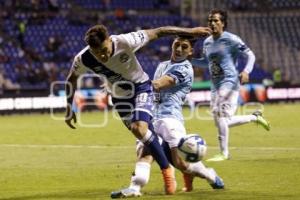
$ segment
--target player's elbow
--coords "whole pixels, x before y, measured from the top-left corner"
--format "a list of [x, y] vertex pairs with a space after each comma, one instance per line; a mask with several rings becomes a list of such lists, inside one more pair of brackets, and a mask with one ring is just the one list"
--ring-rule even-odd
[[156, 29], [149, 29], [144, 31], [147, 33], [149, 40], [150, 41], [157, 39], [159, 36], [159, 28], [154, 28]]

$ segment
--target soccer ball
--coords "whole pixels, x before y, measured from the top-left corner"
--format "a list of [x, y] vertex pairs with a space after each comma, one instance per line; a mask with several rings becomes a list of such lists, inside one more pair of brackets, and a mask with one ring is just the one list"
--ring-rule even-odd
[[197, 134], [190, 134], [188, 135], [187, 135], [181, 139], [178, 145], [179, 154], [185, 161], [192, 162], [197, 162], [201, 160], [206, 154], [207, 148], [205, 140]]

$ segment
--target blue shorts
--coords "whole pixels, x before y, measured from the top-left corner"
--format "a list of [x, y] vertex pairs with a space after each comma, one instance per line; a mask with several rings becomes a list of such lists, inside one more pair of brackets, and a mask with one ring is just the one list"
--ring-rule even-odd
[[114, 105], [113, 108], [117, 110], [124, 124], [129, 128], [131, 123], [137, 121], [144, 121], [148, 123], [148, 125], [151, 121], [153, 116], [154, 105], [153, 102], [154, 98], [153, 94], [152, 87], [150, 80], [149, 81], [139, 84], [135, 84], [135, 93], [132, 97], [127, 99], [123, 97], [122, 99], [112, 97], [112, 101]]

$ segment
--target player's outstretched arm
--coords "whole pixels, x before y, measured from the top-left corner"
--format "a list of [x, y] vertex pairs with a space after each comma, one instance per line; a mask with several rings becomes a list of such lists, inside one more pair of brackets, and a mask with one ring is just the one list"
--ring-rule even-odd
[[78, 76], [73, 72], [75, 71], [71, 71], [67, 78], [65, 88], [66, 95], [67, 101], [66, 113], [65, 118], [65, 122], [70, 128], [75, 129], [76, 127], [72, 124], [72, 120], [73, 120], [75, 124], [77, 122], [76, 115], [72, 110], [72, 105], [74, 96], [77, 86], [77, 82]]
[[189, 28], [185, 28], [173, 26], [163, 26], [165, 27], [160, 27], [158, 28], [145, 30], [148, 35], [150, 41], [153, 40], [157, 39], [161, 37], [173, 35], [184, 35], [198, 37], [202, 37], [207, 36], [211, 34], [211, 29], [207, 27], [201, 27]]
[[162, 89], [166, 89], [174, 86], [176, 83], [175, 79], [173, 77], [166, 75], [163, 76], [158, 79], [152, 81], [152, 84], [155, 91], [160, 91]]

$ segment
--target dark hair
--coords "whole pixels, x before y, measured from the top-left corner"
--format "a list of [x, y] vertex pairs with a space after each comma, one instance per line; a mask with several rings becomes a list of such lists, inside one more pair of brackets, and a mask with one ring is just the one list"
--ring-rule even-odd
[[91, 47], [94, 48], [100, 47], [103, 42], [109, 35], [107, 29], [104, 25], [96, 25], [87, 30], [89, 31], [87, 31], [85, 34], [85, 38], [84, 39], [87, 44]]
[[192, 49], [194, 45], [197, 41], [197, 38], [193, 37], [194, 36], [181, 35], [177, 35], [174, 40], [178, 39], [181, 40], [187, 40], [190, 42]]
[[[197, 42], [197, 38], [196, 38], [192, 36], [182, 35], [178, 35], [174, 38], [173, 43], [176, 39], [179, 40], [185, 40], [189, 41], [190, 44], [192, 49], [193, 49], [194, 44]], [[186, 58], [189, 60], [191, 60], [193, 56], [193, 52], [192, 50], [192, 55], [190, 55]]]
[[225, 10], [218, 9], [214, 9], [210, 11], [209, 15], [219, 14], [221, 17], [220, 19], [224, 25], [224, 29], [223, 27], [224, 31], [227, 27], [228, 14], [227, 13]]

